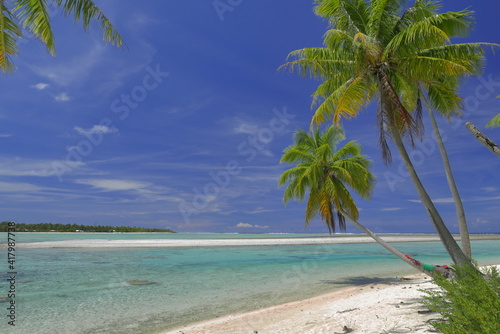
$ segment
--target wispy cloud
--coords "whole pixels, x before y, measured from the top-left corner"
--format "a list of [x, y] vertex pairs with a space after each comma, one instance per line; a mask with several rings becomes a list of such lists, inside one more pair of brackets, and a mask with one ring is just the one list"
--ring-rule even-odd
[[239, 228], [251, 228], [266, 229], [270, 227], [268, 226], [254, 225], [247, 223], [240, 222], [234, 227]]
[[49, 87], [49, 84], [47, 83], [42, 82], [38, 83], [29, 87], [39, 90], [43, 90]]
[[379, 210], [381, 211], [388, 212], [392, 211], [396, 211], [403, 210], [403, 208], [398, 207], [395, 207], [391, 208], [383, 208]]
[[0, 180], [0, 192], [17, 192], [15, 193], [24, 192], [32, 192], [40, 190], [40, 188], [34, 185], [28, 183], [14, 182], [1, 182]]
[[[448, 204], [450, 203], [454, 203], [454, 202], [453, 198], [436, 198], [438, 199], [433, 199], [432, 202], [437, 203], [444, 203]], [[408, 200], [409, 202], [420, 203], [421, 203], [421, 200]]]
[[73, 129], [78, 132], [78, 133], [86, 136], [98, 133], [104, 134], [117, 133], [118, 129], [113, 127], [109, 127], [105, 125], [94, 125], [92, 128], [86, 129], [77, 126]]
[[491, 196], [487, 197], [474, 197], [470, 200], [473, 201], [487, 201], [496, 200], [500, 200], [500, 196]]
[[[28, 159], [17, 157], [4, 157], [0, 159], [0, 176], [24, 176], [47, 177], [53, 176], [57, 175], [57, 170], [53, 167], [55, 163], [66, 163], [62, 161], [46, 160]], [[80, 167], [84, 165], [83, 163], [79, 162], [75, 162], [74, 165], [76, 167]]]
[[10, 134], [0, 134], [0, 138], [7, 138], [13, 136]]
[[112, 179], [78, 179], [74, 181], [79, 184], [88, 185], [106, 192], [111, 191], [120, 191], [137, 190], [148, 187], [150, 185], [149, 183], [133, 181], [122, 180]]
[[484, 187], [480, 189], [486, 192], [492, 192], [497, 190], [499, 188], [493, 187]]
[[259, 128], [256, 124], [254, 124], [247, 122], [243, 122], [243, 121], [240, 123], [235, 125], [234, 129], [233, 127], [233, 132], [237, 134], [255, 134], [258, 132]]
[[87, 52], [83, 53], [76, 57], [71, 58], [71, 60], [66, 62], [57, 62], [58, 65], [52, 66], [30, 66], [35, 73], [62, 86], [68, 86], [76, 81], [80, 81], [90, 75], [91, 71], [97, 64], [101, 63], [103, 54], [106, 50], [106, 46], [96, 41], [92, 47], [87, 48]]
[[[500, 200], [500, 196], [490, 196], [488, 197], [474, 197], [466, 199], [461, 198], [463, 202], [478, 202], [496, 200]], [[453, 198], [440, 198], [431, 200], [435, 203], [454, 203], [454, 202]], [[409, 202], [420, 203], [422, 202], [419, 200], [408, 200]]]
[[58, 102], [66, 102], [71, 100], [67, 93], [64, 92], [54, 96], [54, 100]]

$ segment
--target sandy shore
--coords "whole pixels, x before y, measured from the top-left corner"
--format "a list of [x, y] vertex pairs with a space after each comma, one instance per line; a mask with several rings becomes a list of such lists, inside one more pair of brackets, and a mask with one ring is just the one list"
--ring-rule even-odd
[[[150, 248], [173, 247], [213, 247], [236, 246], [263, 246], [286, 245], [306, 245], [329, 244], [374, 243], [372, 238], [362, 235], [353, 235], [349, 236], [319, 237], [289, 238], [266, 238], [244, 239], [157, 239], [123, 240], [93, 239], [40, 242], [24, 243], [18, 242], [17, 246], [21, 248], [129, 248]], [[389, 235], [380, 235], [388, 242], [410, 242], [439, 241], [439, 236], [431, 234], [426, 234], [418, 235], [406, 234], [397, 235], [391, 234]], [[471, 235], [471, 240], [487, 240], [500, 239], [500, 235]], [[7, 248], [6, 243], [0, 243], [0, 248]]]
[[336, 334], [342, 334], [347, 333], [346, 329], [351, 329], [351, 333], [360, 334], [410, 333], [417, 334], [436, 332], [429, 322], [433, 319], [439, 319], [439, 314], [430, 312], [420, 303], [422, 294], [418, 289], [437, 289], [429, 278], [422, 274], [413, 276], [409, 279], [389, 284], [373, 284], [357, 287], [348, 288], [313, 298], [271, 307], [241, 314], [234, 314], [162, 333], [166, 334]]

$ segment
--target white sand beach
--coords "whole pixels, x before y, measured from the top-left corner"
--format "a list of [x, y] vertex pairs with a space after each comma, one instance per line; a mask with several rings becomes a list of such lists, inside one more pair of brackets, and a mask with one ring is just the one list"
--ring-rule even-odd
[[422, 274], [408, 277], [392, 284], [372, 284], [344, 289], [316, 297], [275, 306], [246, 313], [230, 315], [169, 331], [162, 334], [336, 334], [353, 333], [364, 334], [408, 333], [419, 334], [437, 332], [429, 323], [434, 319], [439, 319], [439, 314], [430, 312], [420, 303], [422, 294], [418, 289], [437, 289], [427, 276]]
[[[339, 236], [337, 235], [332, 237], [276, 238], [270, 238], [212, 239], [147, 239], [125, 240], [91, 239], [38, 242], [23, 243], [18, 241], [17, 245], [21, 248], [125, 248], [151, 248], [174, 247], [213, 247], [236, 246], [263, 246], [286, 245], [309, 245], [332, 244], [371, 243], [376, 242], [371, 238], [364, 235], [359, 235]], [[440, 241], [439, 237], [434, 234], [393, 234], [385, 235], [381, 235], [388, 242], [407, 242]], [[471, 240], [496, 240], [500, 239], [500, 235], [471, 235]], [[0, 248], [7, 248], [6, 243], [0, 243]]]

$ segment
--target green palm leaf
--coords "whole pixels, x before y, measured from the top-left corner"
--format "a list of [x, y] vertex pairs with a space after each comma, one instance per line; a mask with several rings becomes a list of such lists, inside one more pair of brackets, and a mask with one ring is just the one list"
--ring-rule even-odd
[[308, 196], [307, 200], [305, 221], [306, 225], [319, 214], [331, 233], [336, 231], [336, 224], [341, 230], [345, 230], [345, 218], [338, 213], [340, 207], [354, 217], [358, 217], [358, 210], [349, 190], [350, 189], [364, 198], [369, 198], [373, 189], [374, 177], [369, 170], [370, 162], [362, 153], [361, 148], [358, 143], [352, 141], [337, 149], [338, 143], [346, 138], [341, 128], [335, 126], [331, 126], [322, 132], [318, 127], [310, 134], [301, 129], [294, 134], [294, 144], [285, 149], [281, 161], [296, 165], [282, 173], [278, 182], [279, 186], [287, 185], [285, 189], [283, 199], [286, 205], [292, 198], [302, 201]]
[[[7, 2], [1, 0], [0, 27], [0, 67], [3, 72], [10, 72], [15, 69], [10, 57], [18, 54], [17, 40], [22, 37], [20, 26], [24, 28], [45, 44], [50, 54], [54, 56], [56, 52], [55, 47], [55, 40], [51, 25], [51, 19], [48, 10], [47, 0], [14, 0]], [[67, 16], [73, 16], [76, 21], [81, 21], [85, 30], [87, 30], [92, 22], [98, 22], [102, 31], [104, 40], [120, 47], [123, 43], [121, 36], [101, 10], [90, 0], [53, 0], [53, 3], [64, 12]]]
[[17, 0], [14, 10], [22, 26], [30, 31], [44, 43], [50, 53], [54, 56], [55, 52], [54, 37], [50, 23], [50, 17], [48, 11], [46, 0]]
[[7, 8], [2, 1], [2, 5], [0, 15], [0, 68], [5, 72], [9, 72], [14, 71], [15, 67], [9, 57], [18, 53], [18, 47], [15, 41], [22, 35], [20, 28], [16, 23], [11, 12]]
[[83, 25], [84, 29], [88, 29], [92, 21], [97, 21], [100, 25], [103, 35], [103, 40], [117, 46], [121, 46], [123, 43], [122, 37], [109, 20], [93, 1], [89, 0], [55, 0], [57, 6], [62, 8], [63, 12], [68, 16], [73, 16], [76, 21], [81, 21]]
[[489, 127], [500, 127], [500, 114], [499, 114], [495, 116], [492, 120], [488, 122], [486, 126]]

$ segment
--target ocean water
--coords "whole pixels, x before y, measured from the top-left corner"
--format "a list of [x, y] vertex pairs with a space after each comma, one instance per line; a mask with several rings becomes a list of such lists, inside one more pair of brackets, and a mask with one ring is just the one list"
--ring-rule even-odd
[[[212, 248], [96, 249], [17, 249], [16, 254], [17, 279], [16, 284], [16, 327], [8, 326], [6, 317], [8, 304], [0, 302], [0, 333], [45, 334], [121, 333], [126, 334], [152, 334], [187, 324], [236, 312], [246, 311], [317, 295], [347, 286], [394, 280], [399, 276], [417, 272], [376, 244], [347, 244], [341, 245], [265, 246]], [[447, 255], [439, 242], [431, 242], [393, 244], [398, 248], [425, 263], [448, 264]], [[483, 265], [500, 263], [500, 240], [490, 241], [476, 241], [472, 243], [475, 258]], [[0, 266], [0, 297], [5, 296], [9, 288], [6, 263]], [[249, 333], [258, 328], [257, 324], [248, 324]], [[2, 258], [8, 257], [2, 249]]]

